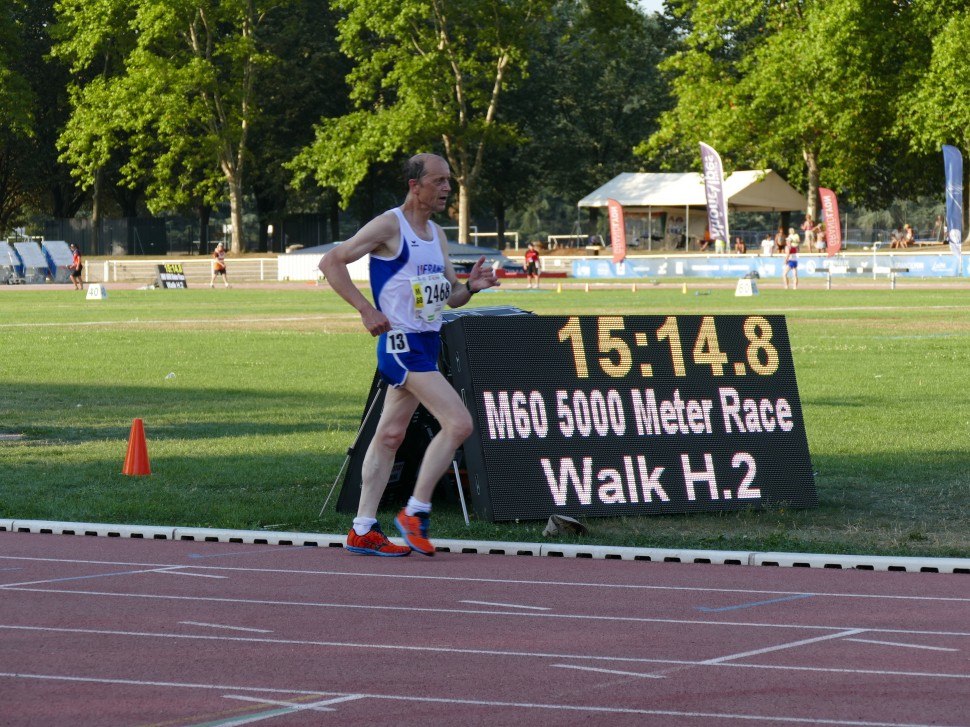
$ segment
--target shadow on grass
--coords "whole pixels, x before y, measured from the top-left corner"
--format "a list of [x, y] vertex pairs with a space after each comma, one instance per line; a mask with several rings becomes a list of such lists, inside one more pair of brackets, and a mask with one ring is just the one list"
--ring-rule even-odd
[[127, 439], [132, 420], [141, 417], [154, 439], [200, 439], [239, 436], [278, 436], [334, 430], [356, 433], [366, 401], [366, 390], [359, 394], [352, 391], [287, 390], [276, 392], [239, 388], [220, 389], [143, 386], [97, 386], [64, 384], [20, 386], [6, 392], [0, 405], [0, 433], [26, 434], [26, 443], [77, 443], [115, 439]]

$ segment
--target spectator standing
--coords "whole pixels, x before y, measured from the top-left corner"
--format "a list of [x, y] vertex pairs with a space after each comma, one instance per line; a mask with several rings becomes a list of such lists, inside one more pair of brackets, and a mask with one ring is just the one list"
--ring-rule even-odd
[[81, 278], [81, 274], [83, 270], [83, 263], [80, 251], [75, 244], [71, 243], [69, 246], [72, 254], [72, 261], [69, 267], [71, 271], [70, 275], [70, 279], [74, 285], [75, 290], [83, 290], [83, 283]]
[[780, 254], [784, 253], [786, 249], [786, 236], [783, 228], [779, 227], [774, 237], [776, 252]]
[[805, 220], [802, 222], [801, 228], [804, 234], [804, 240], [806, 247], [810, 252], [813, 249], [815, 240], [815, 234], [816, 224], [811, 214], [806, 214]]
[[738, 254], [746, 254], [746, 244], [740, 236], [735, 237], [734, 253]]
[[798, 280], [797, 272], [798, 264], [798, 251], [800, 240], [798, 233], [793, 228], [789, 228], [789, 234], [786, 240], [786, 253], [785, 262], [782, 275], [785, 289], [789, 289], [789, 274], [792, 279], [792, 288], [797, 290]]
[[775, 244], [771, 234], [766, 232], [761, 244], [762, 256], [771, 256], [775, 249]]
[[539, 288], [540, 269], [539, 262], [539, 254], [533, 242], [529, 242], [525, 255], [525, 266], [528, 283], [527, 288]]
[[225, 260], [226, 254], [224, 246], [220, 241], [217, 245], [213, 253], [214, 260], [212, 277], [210, 283], [210, 288], [214, 288], [215, 282], [217, 277], [221, 276], [226, 288], [231, 287], [228, 282], [227, 269]]

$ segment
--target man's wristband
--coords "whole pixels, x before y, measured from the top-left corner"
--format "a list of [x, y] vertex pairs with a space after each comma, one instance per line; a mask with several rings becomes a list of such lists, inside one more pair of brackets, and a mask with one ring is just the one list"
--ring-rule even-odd
[[474, 295], [476, 291], [473, 291], [470, 285], [470, 281], [466, 279], [465, 284], [465, 286], [470, 296]]

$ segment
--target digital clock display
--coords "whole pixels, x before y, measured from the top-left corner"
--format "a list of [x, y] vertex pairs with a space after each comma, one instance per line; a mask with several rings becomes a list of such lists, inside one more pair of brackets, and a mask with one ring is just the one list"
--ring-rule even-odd
[[185, 273], [181, 263], [157, 264], [157, 283], [159, 287], [169, 289], [183, 289], [187, 288], [187, 282]]
[[556, 512], [577, 516], [607, 516], [743, 509], [771, 506], [808, 507], [818, 503], [784, 316], [723, 316], [538, 316], [459, 318], [444, 326], [445, 362], [453, 384], [470, 408], [476, 428], [463, 449], [476, 514], [491, 520], [540, 519]]

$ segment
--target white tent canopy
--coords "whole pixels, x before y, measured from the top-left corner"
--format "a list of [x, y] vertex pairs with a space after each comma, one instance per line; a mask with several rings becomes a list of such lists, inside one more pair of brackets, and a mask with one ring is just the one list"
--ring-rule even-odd
[[[579, 201], [578, 207], [606, 207], [608, 199], [614, 199], [631, 211], [664, 208], [707, 207], [703, 177], [700, 173], [622, 173], [617, 176]], [[773, 170], [738, 170], [725, 177], [724, 190], [730, 210], [755, 212], [764, 211], [794, 211], [805, 209], [806, 199]]]

